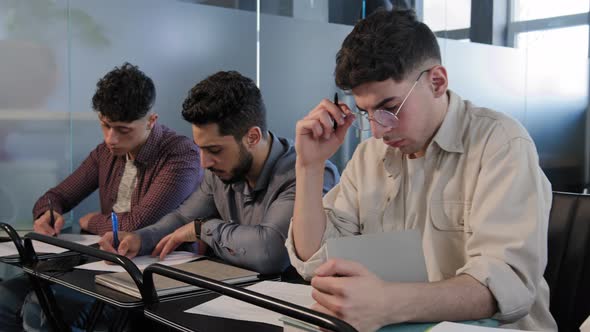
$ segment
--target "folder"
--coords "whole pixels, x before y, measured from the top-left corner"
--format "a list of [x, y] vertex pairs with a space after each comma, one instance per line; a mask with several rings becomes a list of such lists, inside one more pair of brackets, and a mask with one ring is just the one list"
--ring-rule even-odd
[[421, 233], [415, 229], [409, 230], [375, 233], [328, 239], [326, 243], [327, 258], [339, 258], [354, 261], [362, 264], [369, 270], [385, 281], [396, 282], [428, 282], [428, 277], [422, 245]]
[[[205, 259], [177, 265], [173, 267], [189, 272], [197, 274], [216, 280], [232, 284], [236, 284], [245, 283], [251, 281], [257, 281], [259, 274], [253, 271]], [[117, 272], [97, 275], [95, 279], [96, 284], [108, 287], [118, 291], [137, 298], [141, 298], [140, 293], [128, 272]], [[158, 296], [163, 296], [197, 290], [199, 287], [183, 283], [177, 280], [172, 279], [159, 275], [154, 275], [154, 283]]]

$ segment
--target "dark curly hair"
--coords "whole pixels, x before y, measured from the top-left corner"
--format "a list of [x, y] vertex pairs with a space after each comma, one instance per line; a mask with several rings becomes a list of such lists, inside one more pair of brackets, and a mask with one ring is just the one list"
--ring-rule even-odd
[[93, 109], [111, 121], [131, 122], [139, 119], [145, 116], [154, 104], [156, 95], [155, 87], [152, 79], [145, 75], [138, 67], [126, 62], [120, 67], [116, 67], [97, 82], [97, 89], [92, 99], [92, 103]]
[[392, 11], [378, 10], [357, 24], [349, 35], [344, 40], [341, 48], [336, 57], [335, 81], [338, 87], [345, 90], [349, 90], [365, 83], [385, 80], [390, 78], [398, 82], [402, 80], [426, 61], [431, 60], [441, 61], [440, 49], [434, 34], [427, 25], [418, 21], [413, 10], [396, 10]]
[[219, 132], [222, 136], [232, 135], [238, 141], [244, 136], [251, 127], [257, 126], [261, 129], [263, 137], [267, 138], [266, 117], [266, 109], [260, 91], [252, 80], [235, 71], [220, 71], [208, 77], [194, 86], [189, 92], [183, 104], [182, 116], [187, 121], [195, 125], [204, 125], [214, 123], [218, 124]]

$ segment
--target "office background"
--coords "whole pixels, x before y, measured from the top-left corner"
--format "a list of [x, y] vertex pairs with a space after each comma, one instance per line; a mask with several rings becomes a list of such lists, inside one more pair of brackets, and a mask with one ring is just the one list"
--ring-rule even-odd
[[[421, 19], [436, 31], [449, 75], [451, 88], [472, 102], [513, 115], [528, 129], [536, 143], [541, 163], [555, 190], [581, 192], [589, 184], [588, 120], [588, 92], [589, 2], [585, 0], [382, 0], [101, 0], [0, 0], [0, 219], [21, 228], [31, 228], [31, 206], [41, 194], [67, 176], [102, 139], [95, 113], [91, 110], [91, 100], [97, 80], [114, 67], [128, 61], [138, 66], [154, 80], [157, 91], [156, 110], [162, 123], [190, 137], [190, 125], [180, 117], [181, 105], [189, 89], [198, 81], [219, 70], [236, 70], [258, 82], [267, 106], [270, 129], [277, 134], [292, 138], [296, 121], [317, 104], [321, 98], [330, 97], [337, 91], [333, 78], [335, 53], [354, 23], [380, 6], [414, 8]], [[342, 169], [358, 142], [366, 137], [351, 130], [345, 143], [333, 160]], [[98, 195], [94, 194], [69, 215], [70, 222], [89, 212], [98, 210]], [[352, 98], [339, 91], [344, 100], [353, 105]]]

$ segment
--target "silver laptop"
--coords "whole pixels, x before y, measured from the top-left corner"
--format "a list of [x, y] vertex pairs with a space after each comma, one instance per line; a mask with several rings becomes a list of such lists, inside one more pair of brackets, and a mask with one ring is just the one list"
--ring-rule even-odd
[[330, 239], [326, 241], [327, 258], [340, 258], [359, 262], [385, 281], [396, 282], [427, 282], [428, 278], [422, 245], [421, 233], [417, 230], [405, 230], [392, 232], [368, 234]]

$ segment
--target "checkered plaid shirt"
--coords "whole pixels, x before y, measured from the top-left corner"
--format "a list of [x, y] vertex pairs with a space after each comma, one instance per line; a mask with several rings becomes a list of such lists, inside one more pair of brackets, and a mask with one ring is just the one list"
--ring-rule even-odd
[[[165, 126], [157, 124], [152, 130], [148, 139], [136, 157], [135, 164], [138, 168], [136, 188], [131, 196], [131, 211], [118, 214], [120, 230], [129, 232], [152, 224], [177, 207], [195, 190], [201, 181], [203, 172], [200, 166], [200, 155], [198, 147], [186, 137], [177, 134]], [[111, 230], [110, 212], [116, 201], [120, 182], [124, 171], [126, 160], [125, 156], [114, 156], [103, 142], [96, 147], [76, 170], [61, 183], [44, 194], [36, 203], [33, 209], [33, 214], [35, 219], [48, 210], [48, 202], [50, 198], [55, 211], [61, 214], [68, 212], [98, 188], [100, 199], [101, 214], [94, 216], [89, 222], [89, 232], [101, 235]]]

